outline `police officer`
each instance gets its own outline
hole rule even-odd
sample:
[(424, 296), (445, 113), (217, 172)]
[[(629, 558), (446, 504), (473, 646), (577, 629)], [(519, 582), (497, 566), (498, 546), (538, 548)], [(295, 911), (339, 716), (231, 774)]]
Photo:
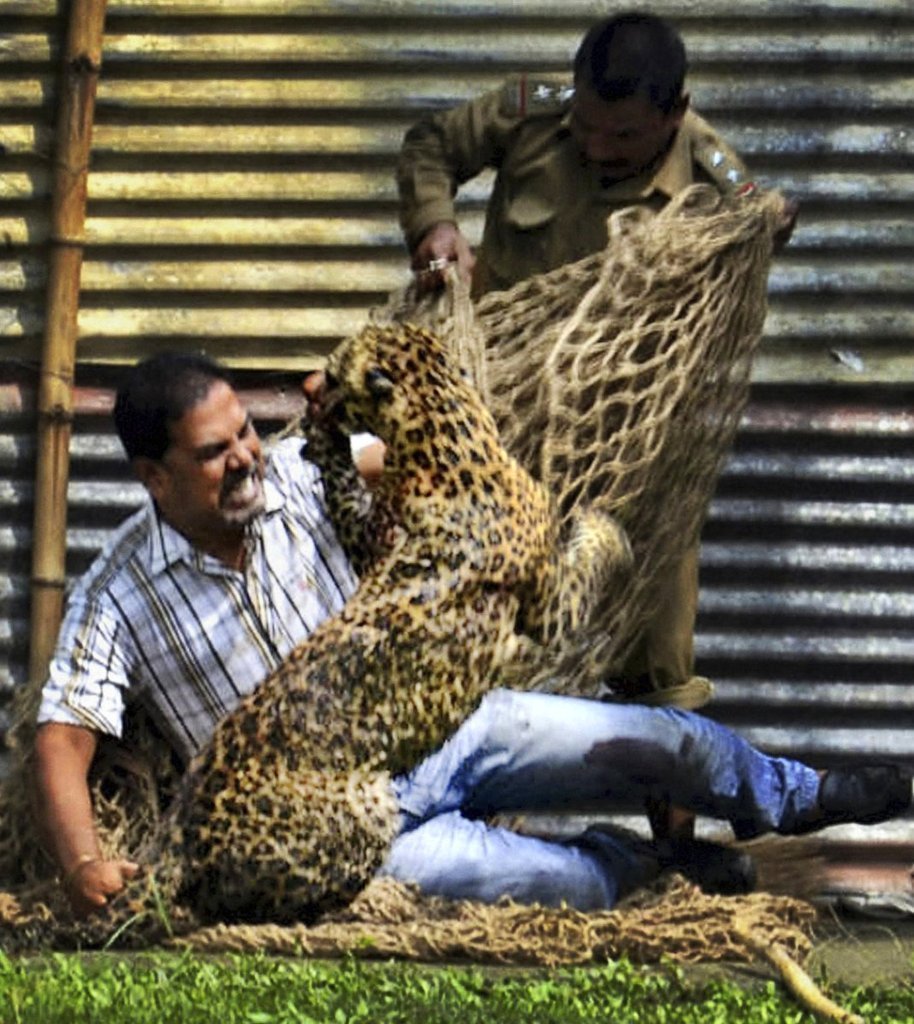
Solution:
[[(638, 204), (657, 210), (691, 184), (708, 183), (724, 193), (752, 188), (744, 164), (708, 123), (691, 109), (684, 87), (687, 55), (677, 31), (665, 21), (649, 14), (625, 13), (597, 22), (585, 35), (575, 57), (572, 82), (522, 76), (467, 104), (423, 119), (406, 133), (398, 165), (401, 222), (421, 291), (440, 286), (443, 268), (453, 261), (472, 282), (476, 297), (584, 257), (607, 246), (607, 217), (618, 209)], [(621, 689), (642, 699), (697, 707), (710, 698), (710, 684), (693, 676), (693, 634), (698, 592), (698, 541), (664, 582), (659, 604), (620, 680)], [(481, 246), (475, 256), (457, 225), (453, 198), (458, 187), (488, 167), (497, 174), (487, 209)], [(785, 242), (793, 217), (782, 233)]]
[[(575, 58), (573, 83), (525, 76), (510, 80), (499, 89), (452, 110), (423, 119), (406, 133), (398, 167), (401, 223), (417, 273), (455, 261), (463, 272), (473, 272), (475, 294), (507, 287), (523, 279), (590, 255), (607, 244), (607, 217), (615, 211), (637, 203), (658, 209), (685, 187), (702, 181), (727, 192), (747, 186), (746, 169), (738, 157), (703, 119), (689, 109), (689, 97), (683, 90), (687, 59), (681, 39), (671, 25), (651, 15), (623, 14), (595, 24), (586, 34)], [(457, 225), (453, 199), (458, 187), (488, 167), (498, 170), (487, 210), (483, 241), (475, 260)]]

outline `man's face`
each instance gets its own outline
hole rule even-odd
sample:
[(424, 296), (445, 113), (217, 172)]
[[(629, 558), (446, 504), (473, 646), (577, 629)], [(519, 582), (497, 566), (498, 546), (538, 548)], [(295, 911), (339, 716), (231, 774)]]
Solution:
[(260, 441), (249, 415), (230, 386), (223, 381), (215, 381), (204, 399), (170, 425), (171, 444), (160, 461), (145, 460), (140, 474), (166, 521), (197, 544), (211, 536), (238, 531), (262, 512), (264, 506), (263, 459)]
[(586, 160), (601, 167), (612, 178), (619, 180), (634, 176), (650, 167), (667, 149), (682, 120), (686, 105), (684, 101), (666, 115), (641, 96), (612, 101), (604, 101), (586, 86), (577, 85), (571, 108), (570, 131)]

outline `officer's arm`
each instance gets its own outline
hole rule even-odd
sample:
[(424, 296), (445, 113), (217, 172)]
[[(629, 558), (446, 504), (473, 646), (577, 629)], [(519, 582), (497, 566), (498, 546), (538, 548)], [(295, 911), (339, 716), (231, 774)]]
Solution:
[(444, 223), (457, 225), (454, 197), (459, 186), (474, 177), (486, 167), (499, 165), (511, 134), (520, 120), (511, 99), (512, 82), (499, 89), (450, 110), (424, 118), (406, 132), (397, 167), (397, 179), (400, 201), (400, 221), (409, 249), (413, 253), (424, 236), (436, 225)]

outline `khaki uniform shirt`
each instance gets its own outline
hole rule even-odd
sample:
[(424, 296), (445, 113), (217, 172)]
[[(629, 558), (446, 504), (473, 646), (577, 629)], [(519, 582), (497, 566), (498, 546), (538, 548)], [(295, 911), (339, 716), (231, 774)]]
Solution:
[(417, 123), (406, 135), (398, 167), (402, 228), (411, 249), (431, 226), (442, 221), (456, 222), (454, 196), (458, 187), (488, 167), (498, 171), (487, 211), (481, 251), (477, 253), (475, 292), (480, 293), (509, 286), (528, 277), (588, 256), (607, 245), (607, 217), (617, 210), (640, 203), (659, 209), (674, 195), (691, 184), (705, 182), (729, 192), (747, 183), (746, 168), (733, 151), (702, 118), (689, 110), (664, 159), (648, 172), (616, 183), (598, 166), (582, 158), (568, 126), (573, 87), (554, 80), (522, 76), (475, 100)]

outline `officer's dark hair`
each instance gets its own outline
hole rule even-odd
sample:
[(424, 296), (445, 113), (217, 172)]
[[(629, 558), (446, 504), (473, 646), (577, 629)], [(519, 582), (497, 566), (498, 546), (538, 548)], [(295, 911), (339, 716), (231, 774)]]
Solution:
[(128, 372), (118, 388), (113, 413), (115, 427), (128, 458), (145, 457), (157, 461), (162, 459), (171, 443), (169, 424), (177, 421), (189, 410), (205, 399), (214, 383), (221, 381), (232, 384), (230, 373), (210, 358), (192, 353), (163, 352), (138, 363)]
[(671, 112), (682, 95), (687, 66), (685, 47), (679, 34), (668, 22), (650, 13), (627, 12), (602, 20), (591, 27), (585, 35), (575, 56), (574, 75), (576, 84), (585, 86), (603, 100), (614, 101), (639, 96), (645, 98), (655, 107), (667, 115)]

